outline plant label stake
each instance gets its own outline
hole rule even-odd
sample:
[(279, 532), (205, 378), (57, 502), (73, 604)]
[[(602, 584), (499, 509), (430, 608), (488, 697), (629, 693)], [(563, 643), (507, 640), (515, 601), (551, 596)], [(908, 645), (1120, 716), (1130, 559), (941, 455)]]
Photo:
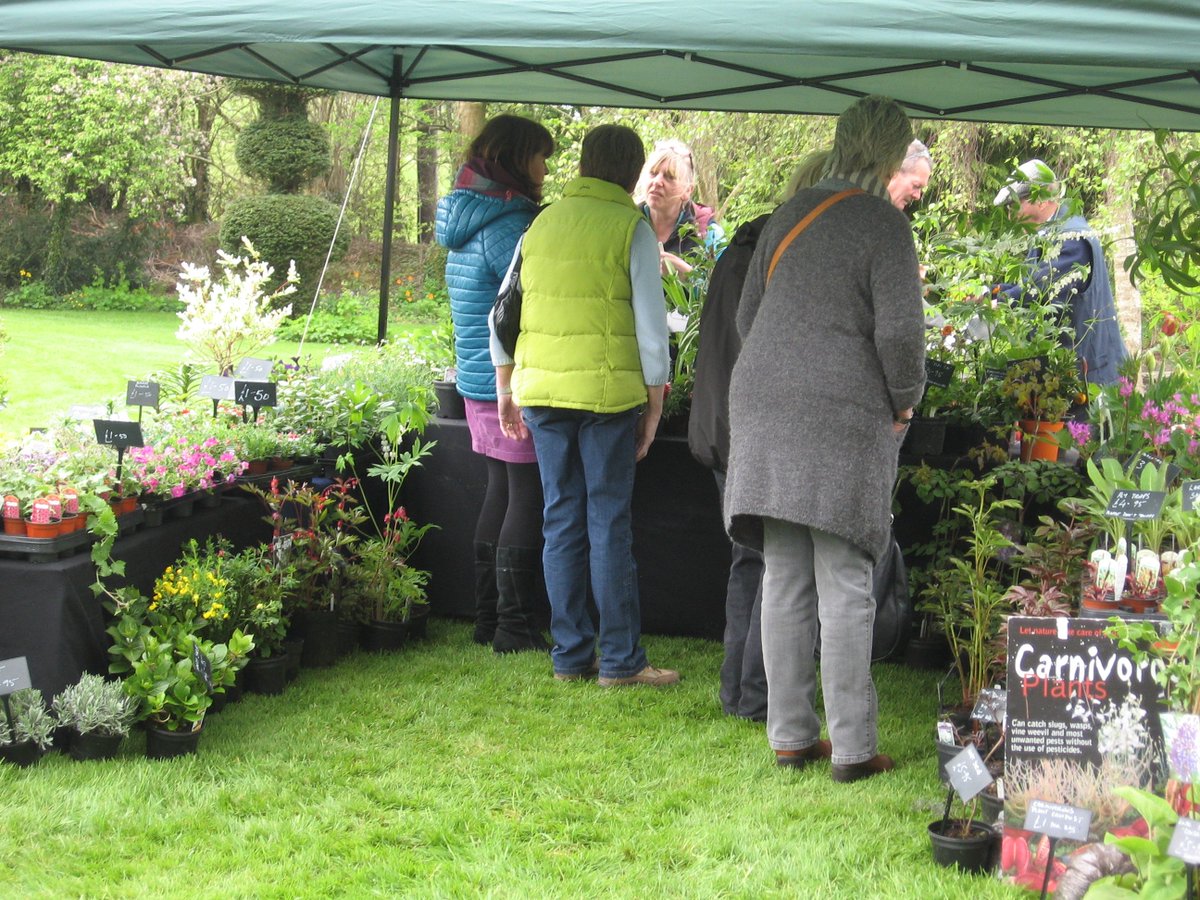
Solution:
[(211, 663), (204, 653), (200, 649), (199, 643), (194, 641), (193, 644), (193, 671), (199, 676), (206, 686), (207, 690), (211, 695), (213, 688)]
[(1061, 838), (1082, 842), (1087, 840), (1092, 814), (1090, 810), (1063, 804), (1054, 803), (1038, 799), (1032, 799), (1029, 803), (1022, 828), (1027, 831), (1044, 835), (1049, 838), (1047, 861), (1041, 892), (1042, 900), (1046, 897), (1049, 879), (1054, 859), (1054, 851), (1057, 840)]
[(1188, 818), (1181, 818), (1177, 823), (1167, 850), (1168, 855), (1182, 860), (1187, 865), (1187, 887), (1186, 896), (1191, 897), (1194, 891), (1197, 866), (1200, 866), (1200, 820)]
[(243, 407), (243, 422), (247, 421), (245, 407), (249, 406), (252, 410), (254, 419), (257, 420), (259, 410), (264, 407), (274, 407), (277, 402), (277, 388), (275, 383), (262, 381), (249, 381), (235, 380), (234, 385), (234, 400)]
[(274, 364), (271, 360), (262, 359), (251, 357), (245, 357), (239, 363), (234, 373), (234, 377), (240, 380), (253, 381), (267, 381)]
[(139, 406), (138, 422), (142, 422), (142, 417), (145, 406), (152, 406), (157, 410), (159, 406), (160, 385), (152, 381), (141, 381), (129, 380), (127, 386), (126, 406)]
[(200, 396), (211, 398), (213, 402), (213, 417), (217, 417), (219, 401), (233, 399), (234, 393), (234, 378), (222, 376), (203, 375), (199, 391)]
[(1200, 499), (1200, 480), (1184, 481), (1181, 486), (1181, 493), (1182, 509), (1189, 512), (1197, 510), (1197, 500)]
[(1128, 522), (1153, 520), (1158, 517), (1166, 495), (1165, 492), (1146, 490), (1114, 489), (1105, 512), (1106, 516), (1123, 519)]
[(117, 451), (116, 479), (119, 485), (122, 475), (124, 451), (129, 447), (141, 447), (145, 445), (139, 423), (116, 420), (93, 419), (98, 444), (115, 447)]
[(3, 699), (4, 710), (6, 718), (11, 727), (14, 723), (8, 696), (17, 690), (32, 687), (32, 683), (29, 675), (26, 656), (0, 660), (0, 695)]
[(943, 814), (942, 827), (943, 833), (947, 832), (951, 806), (956, 791), (964, 804), (973, 798), (994, 781), (977, 749), (973, 744), (969, 744), (945, 764), (950, 786)]

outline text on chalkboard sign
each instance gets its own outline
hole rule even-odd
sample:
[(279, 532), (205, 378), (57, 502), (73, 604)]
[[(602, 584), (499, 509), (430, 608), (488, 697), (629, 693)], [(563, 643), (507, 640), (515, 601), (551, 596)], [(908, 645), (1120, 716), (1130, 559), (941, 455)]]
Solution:
[(98, 443), (107, 446), (112, 446), (118, 449), (144, 446), (140, 423), (116, 420), (94, 419), (93, 422)]
[(231, 377), (208, 375), (202, 377), (199, 392), (200, 396), (216, 400), (232, 400), (234, 396), (234, 381)]
[(1177, 823), (1167, 851), (1170, 856), (1180, 859), (1189, 865), (1195, 866), (1200, 865), (1200, 820), (1187, 818), (1181, 818)]
[(1160, 513), (1166, 494), (1159, 491), (1144, 491), (1125, 489), (1114, 489), (1105, 512), (1106, 516), (1132, 521), (1144, 521), (1156, 519)]
[(1195, 511), (1197, 507), (1197, 500), (1200, 499), (1200, 479), (1182, 482), (1181, 491), (1182, 509), (1185, 511)]
[(1086, 809), (1032, 798), (1028, 804), (1026, 815), (1022, 826), (1025, 830), (1045, 835), (1051, 838), (1061, 838), (1082, 842), (1087, 840), (1092, 816), (1092, 812)]
[(957, 792), (964, 803), (968, 801), (992, 783), (993, 779), (974, 744), (969, 744), (945, 764), (946, 773), (951, 785)]
[(127, 384), (126, 404), (130, 406), (151, 406), (157, 408), (159, 403), (160, 385), (152, 381), (139, 381), (129, 380)]
[(245, 357), (239, 363), (234, 373), (234, 377), (240, 380), (253, 381), (267, 381), (274, 364), (273, 361), (251, 357)]
[(234, 380), (234, 400), (240, 405), (258, 408), (265, 407), (275, 407), (277, 400), (277, 385), (272, 382), (246, 381)]
[(948, 387), (953, 379), (955, 368), (953, 364), (943, 361), (926, 358), (925, 363), (926, 380), (928, 384), (940, 387)]
[(22, 689), (32, 687), (26, 657), (20, 656), (0, 661), (0, 696), (7, 695)]

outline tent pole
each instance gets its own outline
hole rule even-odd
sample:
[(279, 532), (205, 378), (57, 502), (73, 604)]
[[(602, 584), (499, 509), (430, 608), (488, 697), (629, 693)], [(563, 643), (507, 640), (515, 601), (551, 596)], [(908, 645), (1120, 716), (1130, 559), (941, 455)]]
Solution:
[(389, 118), (384, 216), (383, 229), (377, 334), (377, 344), (386, 340), (390, 283), (391, 279), (391, 256), (394, 221), (394, 203), (398, 162), (399, 80), (403, 58), (397, 53), (393, 59), (392, 93)]

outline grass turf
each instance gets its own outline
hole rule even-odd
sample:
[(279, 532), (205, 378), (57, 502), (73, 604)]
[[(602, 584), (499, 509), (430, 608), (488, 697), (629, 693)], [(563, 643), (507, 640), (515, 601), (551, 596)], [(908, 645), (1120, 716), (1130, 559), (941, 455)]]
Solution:
[(54, 753), (29, 770), (0, 765), (0, 897), (256, 897), (335, 896), (973, 898), (1016, 897), (1024, 893), (981, 876), (965, 876), (932, 864), (925, 826), (939, 816), (945, 795), (938, 782), (932, 739), (936, 674), (888, 664), (878, 666), (881, 747), (899, 760), (895, 773), (851, 785), (832, 784), (827, 763), (796, 772), (775, 768), (761, 726), (722, 715), (716, 697), (721, 645), (701, 640), (646, 637), (651, 661), (680, 668), (685, 678), (679, 687), (602, 689), (593, 682), (563, 683), (553, 680), (544, 655), (498, 655), (472, 644), (464, 623), (433, 620), (430, 640), (393, 655), (355, 654), (328, 670), (305, 670), (281, 697), (250, 696), (209, 719), (197, 756), (167, 762), (145, 760), (142, 735), (132, 736), (116, 761), (79, 763)]
[[(124, 411), (126, 381), (145, 378), (157, 370), (173, 368), (183, 360), (188, 348), (174, 336), (180, 322), (176, 314), (164, 312), (7, 310), (0, 313), (0, 323), (9, 338), (0, 348), (8, 391), (8, 406), (0, 410), (0, 435), (18, 437), (32, 427), (53, 424), (53, 416), (66, 413), (73, 405), (97, 405), (115, 398), (118, 412)], [(298, 343), (279, 342), (259, 352), (263, 357), (286, 358), (295, 354)], [(330, 345), (305, 342), (305, 355), (319, 362), (330, 350)]]

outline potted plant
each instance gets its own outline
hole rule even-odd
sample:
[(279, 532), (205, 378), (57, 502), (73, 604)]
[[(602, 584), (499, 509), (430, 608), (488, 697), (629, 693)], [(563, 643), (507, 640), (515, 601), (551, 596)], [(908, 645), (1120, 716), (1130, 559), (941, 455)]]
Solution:
[(364, 540), (359, 546), (355, 561), (347, 570), (348, 586), (357, 592), (366, 603), (370, 618), (367, 624), (367, 648), (374, 650), (398, 649), (405, 637), (404, 625), (412, 619), (414, 606), (426, 604), (427, 600), (425, 589), (430, 573), (409, 565), (408, 559), (415, 550), (421, 538), (433, 525), (418, 526), (410, 519), (402, 506), (384, 515), (383, 534)]
[(947, 566), (935, 572), (924, 593), (940, 614), (950, 647), (953, 666), (960, 683), (959, 711), (970, 711), (980, 692), (991, 684), (1001, 669), (1005, 653), (997, 644), (1002, 612), (1010, 608), (1007, 598), (1008, 566), (1000, 553), (1014, 545), (1001, 529), (1000, 513), (1020, 505), (1013, 499), (992, 499), (989, 493), (995, 486), (995, 478), (986, 477), (966, 484), (973, 496), (969, 502), (956, 506), (953, 511), (968, 528), (965, 538), (965, 553), (950, 555)]
[(9, 694), (7, 706), (12, 718), (0, 715), (0, 759), (21, 766), (28, 766), (36, 763), (52, 744), (55, 721), (47, 709), (41, 692), (32, 688), (25, 688)]
[(1022, 434), (1022, 460), (1027, 462), (1031, 459), (1057, 459), (1059, 449), (1057, 435), (1063, 428), (1063, 419), (1074, 404), (1087, 398), (1081, 394), (1074, 351), (1057, 345), (1046, 349), (1044, 354), (1016, 362), (1007, 368), (1001, 387), (1001, 393), (1011, 406), (1012, 417), (1018, 421)]
[(52, 708), (60, 726), (70, 729), (70, 755), (77, 760), (106, 759), (116, 756), (137, 715), (137, 706), (120, 682), (107, 680), (97, 675), (85, 673), (76, 684), (70, 685), (52, 699)]

